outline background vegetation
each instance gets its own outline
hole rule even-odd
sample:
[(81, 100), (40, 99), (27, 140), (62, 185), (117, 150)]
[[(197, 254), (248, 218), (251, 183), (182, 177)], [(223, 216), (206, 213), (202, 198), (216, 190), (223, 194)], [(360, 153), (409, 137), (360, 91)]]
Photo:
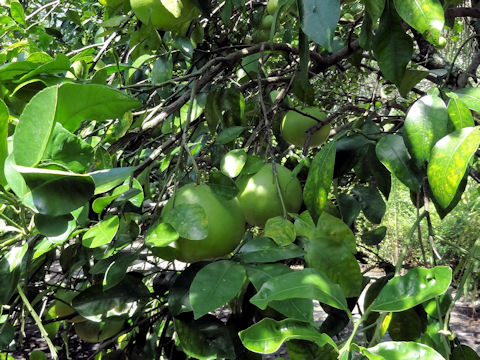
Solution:
[[(448, 325), (454, 302), (464, 293), (477, 298), (479, 255), (478, 226), (478, 164), (480, 93), (477, 84), (480, 5), (478, 1), (434, 0), (232, 0), (220, 1), (100, 0), (0, 0), (0, 295), (0, 359), (22, 358), (169, 359), (257, 359), (284, 346), (282, 355), (294, 359), (478, 359), (474, 350), (460, 343)], [(313, 300), (318, 301), (328, 315), (325, 321), (314, 321)], [(386, 275), (376, 280), (368, 278), (363, 269), (380, 268)], [(359, 317), (351, 314), (363, 291), (366, 299)], [(43, 347), (30, 339), (42, 337)], [(288, 131), (287, 118), (294, 119)]]

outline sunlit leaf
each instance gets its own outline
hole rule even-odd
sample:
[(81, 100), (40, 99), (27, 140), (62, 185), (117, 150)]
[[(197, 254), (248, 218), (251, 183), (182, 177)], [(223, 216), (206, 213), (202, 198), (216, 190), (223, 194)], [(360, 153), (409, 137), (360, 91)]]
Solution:
[(402, 276), (396, 276), (390, 280), (382, 289), (377, 297), (370, 306), (369, 309), (373, 311), (383, 311), (394, 312), (406, 310), (442, 294), (448, 289), (452, 279), (452, 271), (449, 267), (443, 266), (437, 266), (431, 269), (421, 268), (415, 268), (411, 270), (406, 274)]
[(327, 334), (322, 334), (313, 326), (305, 323), (290, 319), (286, 319), (281, 321), (277, 321), (269, 318), (265, 318), (246, 329), (239, 332), (240, 339), (245, 347), (251, 351), (264, 354), (270, 354), (276, 352), (285, 341), (297, 339), (312, 341), (320, 347), (328, 344), (336, 349), (337, 347), (333, 340)]
[(261, 309), (265, 309), (271, 301), (278, 300), (282, 300), (294, 298), (316, 299), (336, 308), (348, 311), (344, 294), (340, 286), (329, 281), (327, 277), (320, 271), (312, 268), (308, 268), (301, 270), (273, 278), (265, 283), (255, 296), (253, 296), (249, 301)]
[(95, 248), (106, 244), (110, 242), (114, 237), (119, 227), (119, 220), (118, 216), (113, 216), (109, 218), (100, 222), (94, 226), (89, 229), (83, 236), (82, 241), (83, 246), (90, 248)]
[(447, 135), (448, 115), (447, 109), (442, 99), (436, 96), (425, 95), (413, 104), (407, 113), (404, 123), (404, 128), (403, 135), (405, 143), (412, 157), (415, 161), (418, 168), (422, 169), (429, 160), (431, 154), (431, 150), (437, 141), (444, 136)]
[(465, 174), (468, 165), (472, 157), (480, 144), (480, 131), (472, 127), (468, 127), (456, 131), (444, 137), (435, 144), (427, 170), (428, 180), (434, 197), (443, 208), (447, 208), (454, 198), (457, 190)]
[(360, 348), (361, 353), (370, 360), (398, 360), (411, 359), (434, 360), (446, 360), (438, 352), (424, 344), (413, 342), (397, 342), (389, 341), (381, 343), (374, 347), (366, 349), (367, 348)]
[(438, 44), (439, 42), (439, 38), (443, 29), (445, 20), (444, 17), (444, 11), (441, 2), (437, 0), (394, 0), (395, 7), (398, 13), (403, 20), (415, 29), (428, 40), (433, 43)]

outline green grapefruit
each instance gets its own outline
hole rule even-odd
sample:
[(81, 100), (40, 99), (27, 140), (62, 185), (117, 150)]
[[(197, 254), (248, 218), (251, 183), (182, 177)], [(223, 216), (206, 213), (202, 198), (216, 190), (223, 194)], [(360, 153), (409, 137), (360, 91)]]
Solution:
[(186, 262), (193, 262), (201, 260), (212, 259), (226, 255), (232, 251), (239, 243), (243, 236), (245, 229), (245, 219), (241, 208), (237, 199), (227, 200), (216, 195), (208, 185), (200, 185), (188, 184), (179, 189), (175, 196), (175, 200), (170, 199), (163, 210), (162, 215), (166, 214), (173, 206), (173, 202), (175, 205), (186, 204), (197, 204), (202, 206), (206, 214), (208, 225), (208, 234), (206, 238), (201, 240), (191, 240), (183, 238), (179, 238), (175, 244), (177, 252), (176, 259)]
[(130, 0), (131, 7), (136, 17), (143, 23), (147, 24), (150, 22), (156, 27), (161, 30), (170, 31), (177, 33), (183, 34), (186, 32), (191, 21), (197, 17), (200, 13), (199, 9), (194, 4), (194, 0)]
[(91, 321), (85, 321), (74, 325), (76, 334), (83, 340), (89, 342), (100, 342), (105, 340), (117, 334), (123, 328), (124, 320), (123, 318), (112, 318), (99, 323)]
[[(241, 206), (244, 212), (247, 222), (252, 225), (263, 227), (268, 219), (277, 216), (283, 215), (283, 209), (281, 201), (277, 191), (277, 186), (275, 181), (271, 164), (265, 164), (257, 173), (250, 177), (239, 180), (238, 184), (240, 191), (238, 197)], [(297, 213), (301, 207), (302, 201), (302, 189), (300, 183), (290, 170), (281, 165), (276, 164), (277, 177), (281, 191), (282, 196), (287, 212)]]
[(266, 7), (267, 13), (271, 15), (273, 15), (274, 14), (276, 9), (278, 5), (278, 0), (268, 0)]
[[(281, 133), (284, 139), (289, 143), (300, 147), (304, 146), (307, 135), (307, 130), (316, 125), (318, 121), (293, 110), (289, 110), (282, 119), (281, 128)], [(328, 137), (332, 127), (328, 124), (323, 126), (312, 135), (309, 144), (310, 147), (314, 147), (322, 145)], [(298, 109), (304, 113), (310, 115), (319, 120), (322, 120), (326, 118), (326, 114), (314, 107), (308, 107), (310, 108)]]

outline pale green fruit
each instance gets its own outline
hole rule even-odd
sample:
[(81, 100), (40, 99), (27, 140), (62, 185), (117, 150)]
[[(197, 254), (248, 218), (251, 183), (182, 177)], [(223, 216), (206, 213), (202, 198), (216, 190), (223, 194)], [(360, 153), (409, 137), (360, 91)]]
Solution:
[[(238, 198), (248, 223), (256, 226), (263, 227), (268, 219), (277, 216), (283, 215), (283, 209), (281, 201), (277, 191), (277, 187), (274, 178), (272, 164), (266, 164), (254, 175), (246, 179), (242, 179), (238, 181), (239, 193)], [(297, 213), (301, 207), (302, 201), (302, 191), (300, 183), (290, 170), (281, 165), (276, 164), (276, 168), (277, 176), (284, 204), (287, 212)]]

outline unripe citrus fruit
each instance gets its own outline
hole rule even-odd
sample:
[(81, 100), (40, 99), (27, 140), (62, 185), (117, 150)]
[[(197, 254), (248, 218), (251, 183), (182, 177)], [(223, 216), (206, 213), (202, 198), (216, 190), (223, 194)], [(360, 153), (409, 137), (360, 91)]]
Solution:
[(201, 260), (217, 258), (228, 254), (238, 245), (243, 236), (245, 229), (245, 219), (241, 208), (237, 199), (227, 200), (215, 194), (208, 185), (200, 185), (188, 184), (179, 189), (175, 195), (175, 199), (171, 198), (166, 205), (162, 213), (163, 216), (172, 209), (173, 205), (188, 204), (198, 204), (204, 209), (208, 223), (208, 234), (206, 238), (201, 240), (191, 240), (183, 238), (179, 238), (176, 242), (177, 256), (178, 259), (185, 262), (193, 262)]
[[(240, 191), (238, 197), (241, 206), (244, 212), (247, 222), (252, 225), (263, 227), (268, 219), (277, 216), (283, 215), (283, 209), (281, 201), (277, 191), (277, 186), (275, 181), (271, 164), (266, 164), (255, 174), (248, 178), (239, 180), (238, 185)], [(287, 212), (297, 213), (301, 207), (302, 201), (302, 191), (300, 183), (290, 170), (281, 165), (276, 164), (276, 168), (277, 176), (284, 204)]]
[(124, 323), (124, 319), (120, 318), (113, 319), (107, 319), (106, 321), (98, 323), (91, 321), (87, 321), (79, 323), (74, 324), (76, 334), (83, 340), (89, 342), (100, 342), (105, 340), (117, 334), (122, 328)]
[[(285, 140), (289, 143), (300, 147), (304, 146), (307, 135), (307, 130), (314, 126), (318, 123), (315, 119), (305, 116), (298, 112), (290, 109), (285, 115), (281, 124), (281, 133)], [(332, 127), (328, 124), (323, 126), (312, 135), (309, 144), (310, 147), (320, 146), (328, 137)], [(304, 113), (312, 116), (320, 120), (325, 119), (326, 115), (318, 109), (314, 107), (299, 109)]]
[(123, 0), (100, 0), (100, 3), (105, 6), (108, 6), (113, 8), (117, 7), (123, 3), (125, 1)]
[(268, 14), (273, 15), (278, 5), (278, 0), (268, 0), (266, 8)]
[(156, 27), (161, 30), (170, 31), (182, 34), (184, 34), (188, 28), (190, 22), (200, 14), (199, 9), (195, 7), (193, 0), (130, 0), (131, 7), (136, 17), (141, 21), (147, 25), (150, 21)]
[(262, 20), (262, 21), (261, 25), (263, 29), (268, 30), (270, 30), (273, 23), (273, 16), (271, 15), (266, 15)]

